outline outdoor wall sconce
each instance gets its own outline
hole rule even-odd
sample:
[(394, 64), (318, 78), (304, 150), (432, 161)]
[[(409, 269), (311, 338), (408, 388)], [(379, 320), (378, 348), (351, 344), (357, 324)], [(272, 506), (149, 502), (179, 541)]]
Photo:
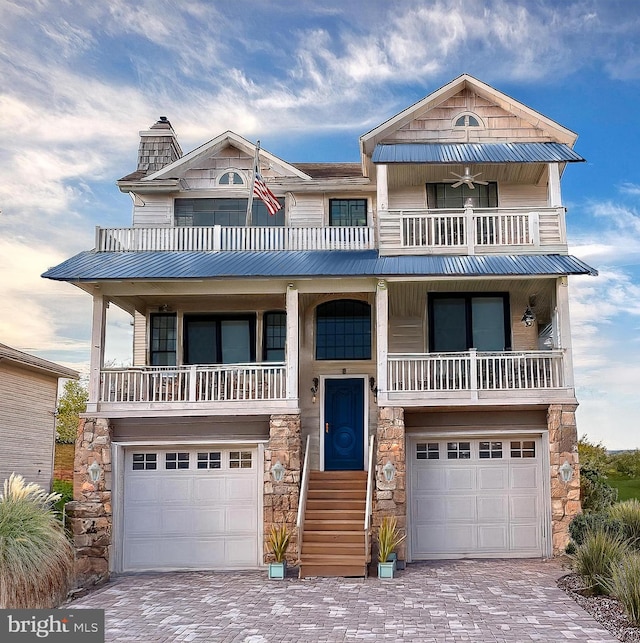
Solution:
[(375, 379), (374, 377), (370, 377), (369, 381), (369, 385), (370, 389), (373, 394), (374, 398), (374, 402), (377, 402), (377, 397), (378, 389), (375, 384)]
[(382, 471), (386, 482), (390, 482), (394, 479), (396, 472), (396, 468), (390, 460), (387, 460), (387, 463), (382, 467)]
[(311, 390), (312, 394), (312, 403), (316, 403), (318, 387), (319, 383), (319, 380), (316, 376), (312, 381), (313, 384), (310, 390)]
[(527, 327), (531, 327), (537, 319), (533, 310), (535, 308), (537, 296), (535, 295), (531, 295), (528, 300), (528, 304), (520, 321)]
[(563, 482), (566, 483), (570, 482), (573, 476), (573, 469), (569, 462), (566, 459), (563, 464), (559, 468), (559, 474)]
[(102, 469), (100, 465), (94, 460), (92, 464), (88, 467), (87, 472), (92, 483), (97, 483), (100, 478), (102, 473)]
[(529, 306), (527, 306), (521, 319), (521, 322), (527, 327), (531, 327), (534, 323), (536, 319), (535, 315)]
[(282, 481), (284, 477), (285, 471), (286, 471), (284, 465), (278, 459), (275, 464), (271, 468), (271, 472), (274, 482), (278, 483)]

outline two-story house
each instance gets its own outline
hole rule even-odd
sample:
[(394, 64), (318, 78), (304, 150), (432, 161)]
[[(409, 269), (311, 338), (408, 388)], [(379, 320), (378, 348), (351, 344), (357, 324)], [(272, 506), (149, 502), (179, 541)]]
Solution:
[[(375, 529), (385, 515), (395, 515), (408, 536), (399, 555), (407, 560), (466, 557), (544, 557), (564, 550), (569, 521), (579, 510), (574, 388), (568, 298), (568, 275), (596, 273), (568, 252), (560, 180), (567, 164), (584, 160), (573, 151), (576, 134), (475, 78), (464, 74), (360, 137), (361, 163), (289, 163), (229, 131), (184, 155), (170, 122), (164, 117), (141, 135), (137, 170), (117, 182), (134, 199), (132, 228), (98, 228), (95, 247), (46, 272), (44, 277), (71, 282), (94, 298), (89, 411), (77, 447), (77, 501), (71, 510), (81, 577), (94, 578), (115, 571), (260, 567), (264, 560), (265, 536), (273, 523), (286, 522), (295, 534), (289, 560), (300, 563), (301, 574), (364, 574)], [(104, 368), (105, 309), (111, 303), (130, 313), (134, 320), (133, 367)], [(259, 198), (251, 198), (257, 160), (259, 174), (282, 206), (273, 216)]]

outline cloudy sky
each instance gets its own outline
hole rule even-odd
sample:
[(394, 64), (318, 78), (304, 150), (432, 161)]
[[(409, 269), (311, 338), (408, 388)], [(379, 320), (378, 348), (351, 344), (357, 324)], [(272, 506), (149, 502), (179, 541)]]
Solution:
[[(640, 3), (633, 0), (309, 0), (135, 0), (0, 0), (0, 342), (87, 372), (91, 299), (73, 286), (40, 279), (41, 272), (93, 244), (94, 226), (128, 226), (131, 218), (131, 200), (116, 189), (115, 180), (135, 169), (139, 130), (148, 128), (161, 114), (169, 117), (186, 152), (229, 128), (288, 161), (358, 161), (358, 136), (462, 73), (475, 76), (580, 134), (575, 148), (589, 162), (569, 166), (562, 180), (571, 252), (600, 270), (599, 278), (573, 277), (570, 281), (580, 433), (613, 448), (640, 448), (640, 116)], [(131, 344), (129, 319), (111, 308), (107, 359), (127, 364)]]

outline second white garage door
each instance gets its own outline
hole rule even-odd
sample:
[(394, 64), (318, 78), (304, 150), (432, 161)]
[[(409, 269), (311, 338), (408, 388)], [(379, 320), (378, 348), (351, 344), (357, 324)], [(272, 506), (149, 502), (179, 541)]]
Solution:
[(258, 473), (257, 448), (220, 448), (205, 446), (197, 448), (128, 448), (125, 453), (124, 496), (122, 559), (124, 570), (213, 569), (231, 569), (254, 568), (258, 566), (258, 534), (262, 524), (258, 519)]
[(494, 438), (488, 437), (450, 440), (413, 439), (409, 444), (411, 463), (411, 559), (422, 559), (491, 556), (512, 557), (543, 556), (543, 538), (542, 463), (539, 438)]

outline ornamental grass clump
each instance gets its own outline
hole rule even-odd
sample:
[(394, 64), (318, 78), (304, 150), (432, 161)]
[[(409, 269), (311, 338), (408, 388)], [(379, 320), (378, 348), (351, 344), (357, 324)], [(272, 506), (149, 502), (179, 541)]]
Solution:
[(620, 535), (613, 535), (600, 530), (587, 533), (581, 545), (577, 547), (576, 553), (573, 557), (575, 571), (581, 576), (591, 591), (595, 594), (609, 594), (608, 585), (612, 576), (612, 571), (631, 550), (626, 539)]
[(612, 567), (610, 580), (606, 582), (607, 589), (610, 594), (619, 600), (623, 606), (631, 624), (637, 627), (640, 626), (640, 554), (636, 552), (632, 552), (623, 557), (621, 561)]
[(49, 494), (37, 484), (25, 482), (23, 477), (14, 473), (4, 483), (3, 492), (0, 496), (0, 609), (32, 609), (57, 607), (66, 597), (73, 578), (74, 553), (63, 527), (53, 508), (54, 503), (60, 498), (59, 494)]
[(281, 526), (272, 525), (268, 540), (269, 548), (274, 557), (275, 563), (280, 563), (284, 561), (289, 544), (291, 535), (288, 530), (286, 524), (279, 525)]
[(612, 519), (620, 521), (623, 525), (625, 535), (635, 549), (640, 549), (640, 501), (634, 498), (617, 503), (608, 508), (607, 512), (609, 517)]
[(378, 558), (379, 562), (383, 563), (388, 561), (390, 555), (401, 542), (405, 539), (406, 535), (401, 535), (397, 525), (397, 521), (396, 517), (385, 516), (380, 525), (378, 531)]

